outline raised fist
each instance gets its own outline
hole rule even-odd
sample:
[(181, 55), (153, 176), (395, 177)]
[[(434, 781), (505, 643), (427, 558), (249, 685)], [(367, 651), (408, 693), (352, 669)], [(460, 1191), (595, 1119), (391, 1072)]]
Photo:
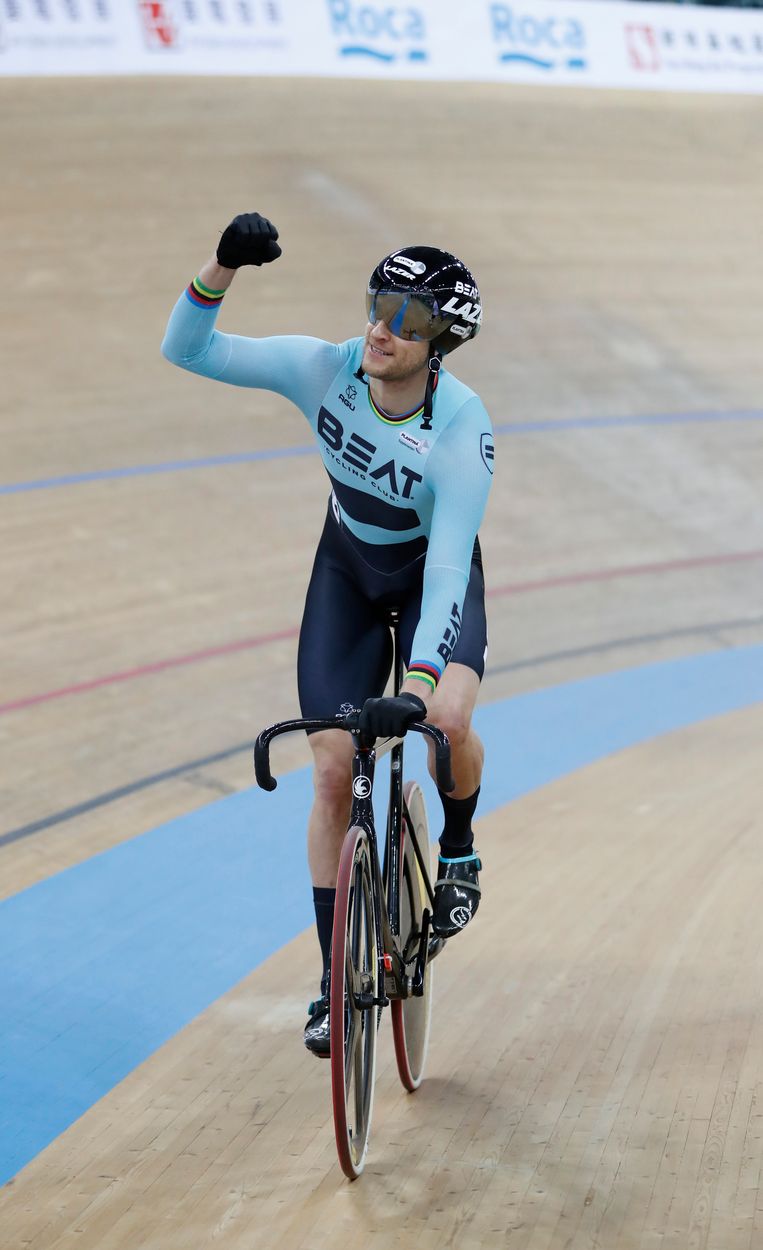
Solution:
[(260, 266), (273, 261), (281, 255), (281, 249), (277, 242), (278, 231), (269, 220), (258, 213), (254, 212), (237, 215), (223, 232), (216, 254), (219, 265), (235, 270), (244, 265)]

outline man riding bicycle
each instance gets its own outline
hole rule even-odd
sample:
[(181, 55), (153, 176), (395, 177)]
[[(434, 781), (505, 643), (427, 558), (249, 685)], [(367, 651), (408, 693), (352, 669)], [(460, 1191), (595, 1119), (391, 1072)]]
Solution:
[[(450, 737), (455, 791), (440, 794), (444, 813), (432, 924), (435, 933), (448, 938), (460, 931), (479, 908), (481, 863), (474, 849), (471, 824), (477, 806), (484, 751), (470, 723), (484, 670), (487, 640), (481, 555), (477, 536), (492, 479), (494, 448), (490, 420), (478, 396), (440, 366), (443, 357), (479, 332), (482, 304), (475, 280), (464, 264), (451, 254), (429, 246), (406, 246), (387, 255), (372, 272), (367, 291), (368, 324), (363, 336), (338, 344), (296, 335), (254, 339), (224, 334), (214, 329), (220, 304), (239, 267), (267, 264), (281, 256), (276, 227), (256, 212), (238, 215), (223, 232), (217, 251), (175, 304), (161, 349), (179, 367), (231, 384), (271, 390), (291, 400), (308, 418), (333, 486), (307, 594), (298, 650), (298, 688), (304, 718), (329, 717), (348, 707), (361, 707), (360, 729), (368, 738), (402, 736), (412, 722), (427, 719)], [(310, 1007), (304, 1042), (318, 1056), (329, 1053), (327, 981), (338, 861), (349, 813), (352, 742), (341, 729), (311, 733), (315, 793), (308, 831), (308, 854), (323, 967), (320, 996)], [(388, 619), (396, 611), (407, 672), (399, 697), (383, 697), (393, 657)]]

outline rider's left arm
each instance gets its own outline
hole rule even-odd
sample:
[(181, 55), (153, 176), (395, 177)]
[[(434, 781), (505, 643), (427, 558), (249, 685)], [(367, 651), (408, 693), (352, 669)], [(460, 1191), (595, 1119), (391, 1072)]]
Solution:
[(475, 395), (453, 419), (432, 450), (427, 467), (427, 482), (435, 498), (425, 569), (420, 621), (414, 637), (409, 672), (403, 689), (424, 699), (431, 699), (460, 632), (461, 613), (470, 573), (475, 539), (483, 517), (492, 480), (493, 464), (493, 438), (489, 418), (480, 400)]

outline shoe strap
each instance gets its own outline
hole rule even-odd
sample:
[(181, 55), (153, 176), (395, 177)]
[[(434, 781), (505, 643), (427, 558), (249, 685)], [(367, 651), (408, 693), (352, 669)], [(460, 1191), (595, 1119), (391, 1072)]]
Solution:
[(479, 855), (475, 852), (473, 852), (468, 855), (454, 858), (448, 858), (444, 857), (440, 854), (438, 857), (438, 861), (445, 864), (460, 863), (466, 863), (477, 859), (480, 869), (482, 864), (479, 861)]
[(472, 892), (470, 893), (481, 895), (481, 887), (475, 882), (453, 878), (440, 880), (436, 882), (434, 887), (435, 891), (439, 888), (454, 886), (458, 886), (465, 890)]

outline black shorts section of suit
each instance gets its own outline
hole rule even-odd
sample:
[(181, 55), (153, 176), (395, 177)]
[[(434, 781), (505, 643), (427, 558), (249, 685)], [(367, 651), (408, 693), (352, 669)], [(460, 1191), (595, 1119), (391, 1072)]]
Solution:
[[(425, 554), (420, 554), (394, 571), (384, 572), (371, 566), (367, 559), (378, 559), (377, 549), (359, 541), (337, 522), (330, 506), (315, 558), (300, 633), (298, 657), (298, 688), (303, 717), (333, 717), (345, 703), (359, 708), (367, 698), (383, 695), (392, 665), (391, 611), (399, 612), (401, 645), (404, 662), (409, 664), (412, 641), (420, 618)], [(462, 614), (462, 629), (451, 659), (472, 669), (482, 680), (487, 639), (483, 570), (480, 549), (476, 540)], [(408, 544), (401, 544), (400, 557), (404, 560)], [(381, 548), (387, 560), (394, 547)]]

